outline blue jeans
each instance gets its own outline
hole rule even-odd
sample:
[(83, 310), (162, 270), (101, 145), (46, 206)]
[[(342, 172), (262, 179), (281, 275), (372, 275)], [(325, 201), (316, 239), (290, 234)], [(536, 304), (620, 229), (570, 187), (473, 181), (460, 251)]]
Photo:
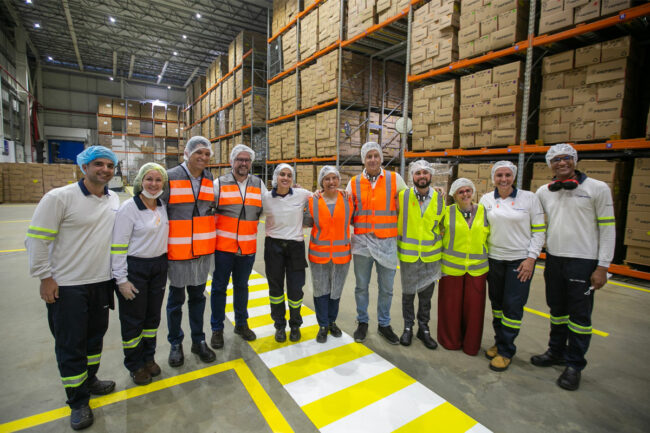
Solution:
[(215, 267), (213, 275), (211, 295), (210, 299), (212, 312), (211, 319), (211, 327), (213, 331), (224, 330), (225, 309), (227, 294), (227, 288), (231, 274), (233, 283), (233, 304), (235, 316), (235, 322), (236, 326), (243, 326), (247, 324), (248, 314), (247, 310), (248, 298), (248, 281), (255, 259), (255, 254), (249, 255), (237, 255), (234, 253), (219, 251), (215, 251), (214, 255), (215, 259)]
[(390, 310), (393, 293), (393, 285), (396, 269), (390, 269), (382, 266), (371, 257), (367, 257), (359, 255), (353, 255), (354, 261), (354, 269), (356, 281), (355, 293), (355, 297), (357, 308), (357, 321), (360, 323), (368, 323), (369, 317), (367, 312), (369, 300), (369, 286), (373, 263), (376, 263), (379, 291), (377, 305), (378, 326), (388, 326), (390, 323)]
[[(181, 325), (182, 315), (182, 307), (185, 301), (185, 287), (177, 287), (169, 285), (169, 289), (167, 306), (168, 336), (169, 343), (173, 345), (182, 343), (184, 335)], [(188, 308), (192, 342), (197, 343), (205, 340), (205, 335), (203, 331), (203, 318), (205, 307), (205, 296), (203, 293), (205, 289), (205, 283), (197, 286), (187, 286), (188, 298)]]

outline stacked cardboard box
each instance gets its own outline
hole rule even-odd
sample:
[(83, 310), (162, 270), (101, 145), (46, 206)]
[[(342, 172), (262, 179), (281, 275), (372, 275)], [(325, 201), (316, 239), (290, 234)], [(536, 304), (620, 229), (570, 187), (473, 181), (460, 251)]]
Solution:
[(108, 117), (99, 117), (97, 118), (98, 124), (98, 131), (101, 132), (108, 133), (112, 132), (112, 119)]
[(460, 28), (458, 35), (458, 42), (459, 58), (462, 59), (512, 45), (525, 38), (527, 32), (528, 0), (493, 0), (489, 2), (481, 0), (461, 0)]
[(269, 126), (269, 154), (268, 159), (271, 160), (288, 159), (296, 157), (295, 144), (295, 120), (283, 123), (276, 124)]
[[(404, 9), (409, 6), (410, 0), (376, 0), (376, 6), (377, 18), (379, 24), (399, 14)], [(434, 0), (434, 4), (439, 1)]]
[[(361, 139), (363, 142), (368, 141), (374, 141), (380, 144), (382, 147), (385, 160), (397, 157), (401, 146), (401, 134), (396, 131), (395, 126), (399, 116), (384, 116), (380, 123), (380, 113), (371, 112), (369, 118), (365, 112), (360, 113), (361, 123), (360, 127)], [(353, 149), (354, 153), (358, 149)]]
[(229, 45), (228, 54), (228, 70), (232, 70), (243, 61), (243, 55), (252, 49), (259, 55), (265, 56), (267, 39), (264, 34), (246, 30), (242, 30)]
[(157, 105), (153, 107), (153, 116), (154, 120), (166, 120), (166, 107), (161, 105)]
[(276, 34), (279, 30), (288, 24), (300, 11), (298, 7), (299, 2), (295, 0), (274, 0), (273, 3), (272, 26), (272, 34)]
[(279, 117), (283, 115), (282, 93), (283, 79), (270, 84), (269, 89), (269, 115), (271, 119)]
[(4, 200), (7, 202), (23, 202), (34, 203), (39, 201), (43, 195), (43, 177), (42, 164), (28, 163), (3, 163), (3, 178)]
[(316, 118), (316, 114), (311, 116), (306, 116), (299, 119), (299, 158), (311, 158), (316, 156), (316, 131), (317, 127)]
[(133, 120), (129, 119), (126, 121), (127, 133), (127, 134), (134, 135), (139, 135), (141, 132), (141, 121), (139, 120)]
[(595, 19), (601, 16), (605, 16), (617, 13), (631, 6), (631, 0), (541, 0), (541, 9), (538, 34), (542, 34), (561, 29), (577, 24)]
[(303, 188), (312, 191), (316, 188), (317, 178), (320, 167), (313, 164), (301, 164), (296, 167), (296, 177), (295, 182)]
[(123, 99), (113, 99), (112, 102), (112, 115), (115, 116), (126, 116), (126, 101)]
[(235, 82), (234, 75), (230, 75), (227, 79), (222, 82), (222, 102), (224, 105), (229, 103), (236, 98), (235, 93)]
[(296, 26), (292, 26), (291, 28), (281, 35), (282, 56), (283, 64), (283, 71), (291, 67), (297, 63), (297, 42), (296, 37), (297, 31)]
[(73, 183), (77, 180), (75, 168), (76, 166), (72, 164), (42, 164), (43, 178), (43, 193), (46, 193), (52, 189), (64, 186)]
[(521, 113), (522, 81), (522, 72), (523, 66), (521, 62), (514, 62), (461, 77), (459, 136), (459, 143), (461, 148), (515, 145), (520, 141), (518, 135)]
[(167, 135), (167, 127), (166, 129), (167, 124), (165, 123), (154, 123), (154, 134), (152, 134), (156, 137), (166, 137)]
[[(320, 35), (319, 30), (319, 8), (315, 8), (300, 20), (300, 57), (302, 61), (319, 50), (319, 39)], [(285, 67), (290, 66), (285, 63)], [(335, 1), (331, 0), (329, 1), (333, 2)]]
[(193, 81), (192, 86), (193, 92), (192, 97), (192, 101), (194, 101), (199, 98), (201, 94), (203, 94), (206, 90), (206, 77), (204, 76), (199, 76)]
[(416, 74), (421, 73), (433, 68), (444, 66), (458, 59), (458, 31), (460, 14), (457, 1), (451, 0), (437, 0), (423, 5), (415, 11), (413, 18), (413, 28), (411, 50), (411, 73)]
[(141, 103), (140, 106), (140, 117), (144, 119), (152, 119), (153, 108), (153, 104), (151, 103)]
[(339, 39), (340, 27), (340, 1), (334, 0), (327, 0), (318, 7), (318, 49), (323, 49), (334, 43)]
[(253, 75), (250, 67), (245, 66), (238, 69), (235, 73), (234, 86), (235, 96), (237, 97), (241, 95), (244, 91), (251, 87), (252, 76), (254, 80), (254, 86), (259, 87), (266, 87), (266, 84), (262, 76), (260, 75), (257, 69)]
[(631, 60), (631, 41), (629, 36), (588, 46), (544, 58), (542, 67), (543, 79), (539, 119), (540, 127), (539, 136), (546, 144), (565, 141), (586, 141), (613, 137), (628, 138), (634, 87), (634, 64)]
[(140, 113), (140, 109), (141, 105), (139, 101), (128, 100), (126, 101), (127, 111), (127, 116), (131, 118), (136, 118), (136, 119), (141, 117)]
[[(251, 95), (250, 93), (243, 97), (244, 103), (244, 124), (248, 125), (252, 123), (257, 125), (264, 124), (266, 117), (266, 95), (260, 94)], [(251, 119), (251, 110), (254, 116)]]
[(340, 165), (339, 170), (341, 177), (340, 188), (344, 189), (350, 181), (352, 177), (356, 176), (361, 174), (364, 168), (362, 165)]
[(628, 202), (624, 242), (627, 247), (626, 261), (632, 263), (650, 266), (650, 158), (637, 158), (635, 162)]
[(227, 59), (225, 55), (221, 55), (216, 57), (214, 61), (209, 65), (206, 76), (206, 87), (209, 88), (215, 84), (227, 73), (228, 69)]
[(98, 114), (101, 114), (112, 115), (112, 100), (111, 98), (103, 97), (98, 97)]
[(429, 85), (413, 90), (413, 119), (412, 150), (416, 151), (453, 148), (458, 148), (459, 87), (457, 79)]
[(166, 116), (167, 120), (174, 121), (178, 121), (179, 119), (178, 112), (179, 114), (179, 107), (174, 105), (167, 105), (166, 108)]
[(292, 74), (282, 79), (282, 91), (281, 95), (282, 105), (282, 115), (286, 115), (292, 113), (298, 109), (297, 101), (296, 96), (296, 74)]
[[(344, 35), (346, 39), (353, 37), (375, 24), (377, 24), (377, 18), (375, 10), (375, 6), (376, 0), (348, 0), (347, 5), (347, 35)], [(329, 0), (331, 3), (333, 0)]]

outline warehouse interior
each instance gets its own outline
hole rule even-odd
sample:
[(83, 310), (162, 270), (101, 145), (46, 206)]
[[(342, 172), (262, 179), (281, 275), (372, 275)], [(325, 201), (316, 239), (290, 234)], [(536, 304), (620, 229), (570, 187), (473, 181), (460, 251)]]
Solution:
[[(635, 0), (136, 0), (1, 0), (0, 7), (0, 271), (5, 278), (6, 301), (0, 306), (3, 344), (1, 378), (6, 391), (0, 398), (0, 431), (62, 431), (69, 428), (45, 307), (38, 297), (38, 281), (29, 277), (24, 238), (37, 202), (49, 191), (81, 179), (75, 156), (90, 145), (105, 145), (118, 155), (119, 164), (111, 186), (126, 201), (139, 167), (150, 161), (172, 168), (183, 162), (186, 140), (199, 134), (212, 142), (210, 169), (215, 177), (230, 172), (229, 153), (236, 144), (245, 143), (257, 153), (251, 171), (269, 185), (273, 169), (282, 162), (294, 166), (298, 185), (315, 191), (319, 169), (326, 164), (339, 166), (343, 186), (363, 169), (359, 151), (365, 141), (381, 144), (385, 167), (406, 176), (409, 162), (422, 158), (435, 164), (434, 185), (446, 191), (453, 180), (464, 176), (476, 184), (475, 200), (494, 189), (490, 176), (492, 163), (506, 158), (519, 166), (517, 186), (533, 192), (553, 178), (543, 156), (550, 145), (570, 141), (579, 152), (578, 170), (609, 185), (615, 207), (616, 249), (609, 282), (596, 294), (591, 345), (580, 391), (566, 393), (554, 384), (560, 368), (541, 369), (530, 365), (529, 357), (546, 349), (549, 325), (543, 278), (544, 260), (538, 260), (514, 363), (504, 374), (490, 371), (483, 352), (492, 342), (491, 315), (486, 311), (481, 353), (475, 357), (439, 348), (432, 352), (417, 341), (410, 347), (388, 345), (373, 329), (363, 345), (350, 339), (355, 327), (354, 274), (347, 275), (338, 322), (345, 337), (320, 349), (312, 342), (317, 332), (309, 277), (305, 288), (303, 341), (278, 345), (261, 317), (269, 314), (263, 254), (256, 255), (249, 308), (258, 312), (258, 342), (248, 343), (236, 337), (227, 323), (225, 347), (210, 366), (191, 355), (178, 370), (166, 365), (169, 343), (159, 335), (157, 359), (163, 368), (162, 378), (144, 387), (134, 386), (123, 366), (117, 311), (112, 312), (99, 375), (117, 381), (116, 394), (91, 401), (97, 420), (88, 431), (386, 431), (645, 432), (649, 424), (650, 378), (647, 369), (650, 292), (650, 117), (650, 2)], [(398, 269), (391, 312), (394, 332), (402, 332), (401, 289)], [(376, 308), (377, 280), (372, 278), (370, 312)], [(367, 372), (361, 378), (348, 373), (355, 361)], [(258, 254), (265, 239), (263, 220), (258, 231)], [(435, 329), (437, 305), (434, 293), (431, 326)]]

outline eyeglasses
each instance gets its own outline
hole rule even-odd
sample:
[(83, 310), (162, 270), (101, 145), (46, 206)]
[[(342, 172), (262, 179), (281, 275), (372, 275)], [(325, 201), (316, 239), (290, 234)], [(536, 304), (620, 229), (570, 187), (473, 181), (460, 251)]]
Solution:
[(241, 163), (250, 163), (251, 161), (251, 159), (247, 159), (235, 158), (235, 161)]
[(566, 156), (561, 156), (555, 157), (551, 159), (551, 163), (557, 163), (561, 161), (568, 161), (573, 160), (573, 157), (569, 155), (564, 155)]

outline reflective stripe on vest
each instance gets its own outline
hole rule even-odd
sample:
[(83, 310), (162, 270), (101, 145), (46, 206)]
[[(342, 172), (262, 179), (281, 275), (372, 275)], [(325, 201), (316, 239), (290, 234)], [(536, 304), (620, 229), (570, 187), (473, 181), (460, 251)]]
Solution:
[(427, 206), (423, 215), (421, 208), (412, 188), (399, 192), (400, 207), (398, 221), (397, 253), (399, 260), (411, 263), (416, 262), (418, 258), (424, 262), (432, 262), (440, 259), (442, 250), (442, 238), (439, 224), (443, 217), (444, 203), (441, 195), (434, 191), (434, 196)]
[(246, 255), (256, 253), (258, 221), (262, 211), (261, 188), (261, 180), (254, 176), (249, 177), (244, 198), (242, 198), (238, 184), (231, 173), (219, 178), (219, 202), (217, 207), (216, 236), (216, 250), (235, 253), (239, 251)]
[(353, 221), (355, 234), (373, 233), (379, 238), (395, 237), (398, 233), (397, 226), (398, 215), (393, 194), (397, 191), (397, 177), (395, 173), (385, 170), (384, 175), (378, 178), (374, 188), (369, 180), (363, 174), (353, 177), (351, 183), (354, 206)]
[(489, 231), (487, 216), (483, 206), (480, 204), (470, 228), (455, 204), (448, 207), (445, 214), (442, 259), (442, 272), (447, 275), (458, 276), (468, 273), (473, 276), (483, 275), (489, 270), (486, 242)]
[(350, 231), (349, 227), (352, 208), (351, 199), (343, 199), (343, 195), (339, 192), (334, 210), (334, 214), (332, 215), (324, 199), (311, 197), (308, 202), (308, 209), (314, 221), (311, 233), (308, 254), (309, 260), (314, 263), (324, 264), (331, 261), (336, 264), (343, 264), (347, 263), (351, 260)]

